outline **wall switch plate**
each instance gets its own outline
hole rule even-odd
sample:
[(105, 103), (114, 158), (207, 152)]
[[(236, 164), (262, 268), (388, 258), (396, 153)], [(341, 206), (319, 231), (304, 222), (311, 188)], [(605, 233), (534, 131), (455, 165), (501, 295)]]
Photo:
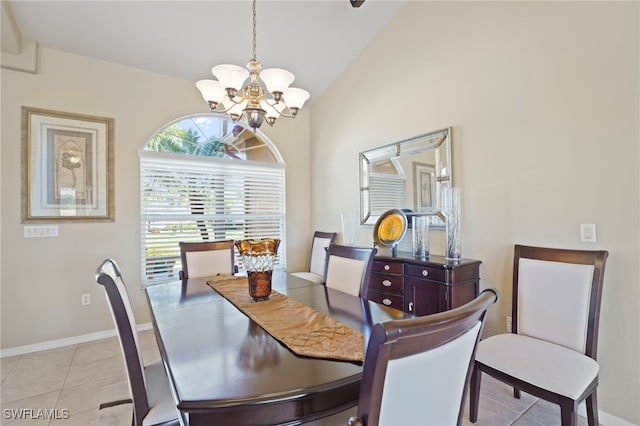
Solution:
[(512, 317), (510, 316), (506, 316), (506, 329), (508, 333), (512, 332)]
[(30, 225), (28, 226), (24, 226), (24, 238), (39, 238), (54, 237), (58, 237), (58, 225)]
[(596, 241), (596, 228), (595, 224), (581, 224), (580, 227), (580, 236), (581, 242), (591, 242), (595, 243)]

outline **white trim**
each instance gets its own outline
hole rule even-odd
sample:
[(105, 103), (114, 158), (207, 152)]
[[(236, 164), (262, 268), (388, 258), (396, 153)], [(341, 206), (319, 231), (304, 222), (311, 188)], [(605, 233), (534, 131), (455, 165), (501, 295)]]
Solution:
[[(608, 413), (598, 409), (598, 416), (599, 424), (605, 426), (634, 426), (636, 425), (625, 420)], [(583, 401), (578, 407), (578, 414), (585, 418), (587, 417), (586, 406)]]
[[(102, 339), (117, 336), (117, 332), (115, 328), (114, 329), (106, 330), (67, 338), (59, 339), (21, 346), (0, 350), (0, 358), (21, 355), (29, 353), (52, 349)], [(137, 331), (143, 331), (152, 329), (152, 323), (143, 323), (136, 326)]]

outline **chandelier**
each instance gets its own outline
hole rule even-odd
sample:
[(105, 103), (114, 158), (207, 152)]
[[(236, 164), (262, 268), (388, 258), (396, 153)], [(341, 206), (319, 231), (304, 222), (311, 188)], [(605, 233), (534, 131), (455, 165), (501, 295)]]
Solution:
[(261, 71), (262, 65), (256, 58), (256, 0), (253, 0), (253, 58), (247, 62), (246, 68), (231, 64), (225, 64), (214, 66), (211, 71), (218, 80), (200, 80), (195, 84), (208, 104), (212, 112), (226, 113), (235, 121), (245, 118), (248, 125), (254, 129), (259, 128), (264, 120), (272, 126), (279, 117), (294, 118), (304, 103), (310, 96), (308, 92), (299, 88), (289, 87), (295, 76), (287, 70), (276, 68), (265, 69)]

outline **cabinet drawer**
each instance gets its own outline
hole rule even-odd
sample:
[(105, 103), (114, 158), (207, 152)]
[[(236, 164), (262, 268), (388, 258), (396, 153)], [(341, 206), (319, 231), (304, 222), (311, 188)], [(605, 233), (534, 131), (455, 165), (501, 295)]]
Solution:
[(387, 294), (375, 291), (369, 291), (368, 295), (368, 299), (377, 303), (395, 308), (399, 310), (404, 310), (404, 297), (401, 295)]
[(379, 272), (397, 274), (403, 274), (403, 263), (391, 262), (378, 261), (374, 261), (372, 267), (372, 271)]
[(376, 291), (387, 292), (401, 294), (404, 292), (403, 282), (404, 280), (402, 275), (379, 274), (374, 272), (370, 275), (369, 289)]
[(445, 278), (446, 276), (446, 270), (443, 268), (438, 268), (416, 265), (407, 265), (406, 271), (406, 275), (408, 276), (442, 282), (446, 282)]

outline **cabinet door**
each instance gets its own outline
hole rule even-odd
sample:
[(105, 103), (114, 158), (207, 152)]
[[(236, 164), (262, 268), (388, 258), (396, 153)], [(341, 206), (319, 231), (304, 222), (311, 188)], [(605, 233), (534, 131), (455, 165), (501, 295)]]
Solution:
[(405, 278), (405, 310), (419, 316), (427, 315), (440, 312), (446, 310), (445, 289), (445, 285), (433, 281), (425, 280), (421, 280), (413, 278)]
[(479, 290), (479, 281), (468, 281), (460, 283), (454, 286), (450, 287), (450, 296), (447, 305), (446, 309), (451, 309), (456, 308), (465, 304), (469, 302), (478, 296)]

